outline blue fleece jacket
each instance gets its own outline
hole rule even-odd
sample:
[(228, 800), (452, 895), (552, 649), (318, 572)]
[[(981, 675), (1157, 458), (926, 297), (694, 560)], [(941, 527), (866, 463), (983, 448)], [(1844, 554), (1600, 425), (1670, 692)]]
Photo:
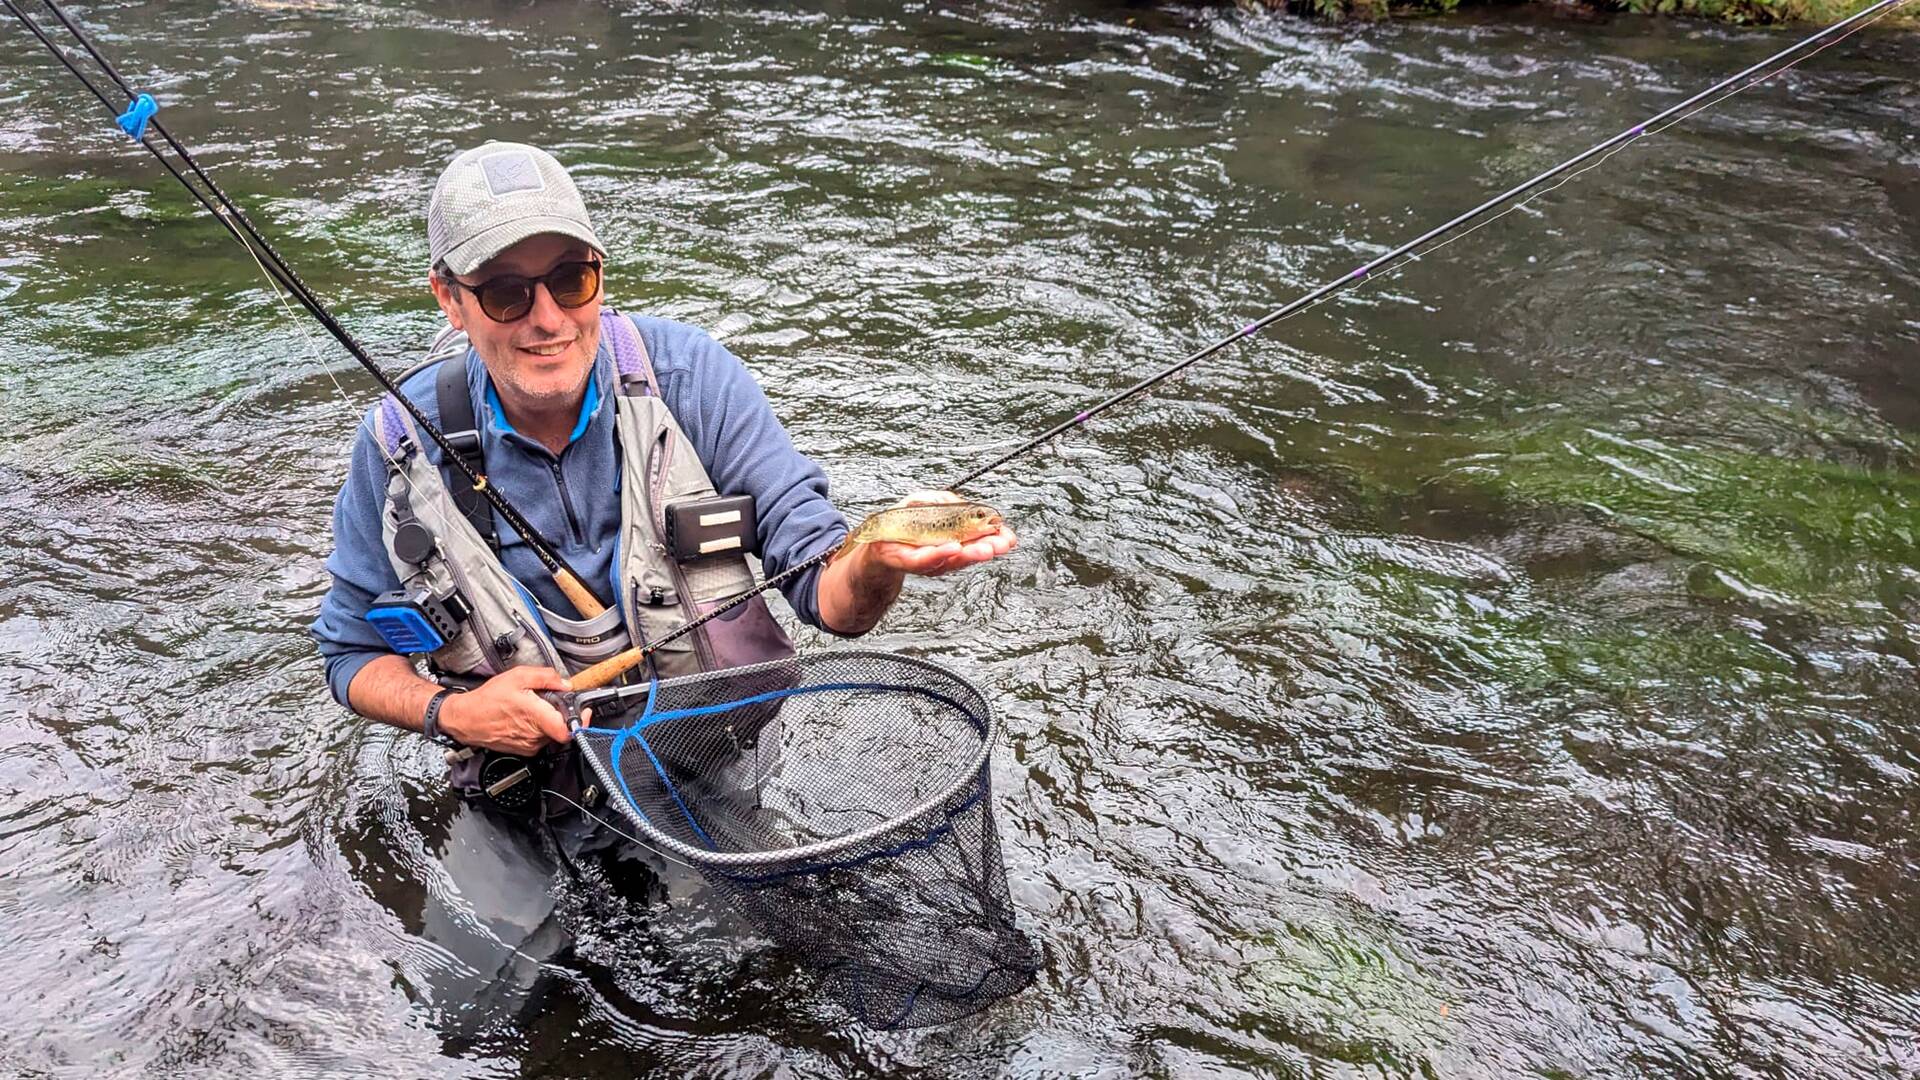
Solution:
[[(653, 364), (663, 401), (688, 437), (719, 493), (752, 495), (758, 516), (758, 540), (766, 574), (779, 572), (839, 542), (848, 527), (830, 501), (823, 471), (796, 450), (746, 366), (726, 348), (695, 327), (660, 319), (632, 316)], [(615, 430), (616, 368), (603, 338), (573, 439), (557, 458), (542, 445), (513, 431), (502, 413), (483, 364), (470, 348), (466, 356), (467, 377), (489, 480), (587, 582), (609, 582), (619, 521), (620, 460)], [(386, 506), (387, 468), (374, 438), (371, 412), (359, 430), (334, 516), (335, 549), (326, 564), (334, 580), (311, 630), (326, 665), (326, 677), (335, 699), (346, 705), (348, 684), (367, 662), (392, 652), (363, 616), (376, 595), (400, 587), (381, 540), (381, 522)], [(572, 609), (526, 543), (495, 514), (503, 564), (546, 607), (568, 614)], [(781, 587), (791, 607), (806, 624), (820, 626), (815, 590), (820, 569), (816, 568)], [(406, 381), (401, 391), (439, 425), (433, 367)], [(443, 457), (430, 443), (424, 451), (437, 466)]]

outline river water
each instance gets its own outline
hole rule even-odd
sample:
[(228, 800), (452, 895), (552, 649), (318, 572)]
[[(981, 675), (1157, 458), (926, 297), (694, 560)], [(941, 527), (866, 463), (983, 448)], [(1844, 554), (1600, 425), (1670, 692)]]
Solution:
[[(859, 1032), (787, 960), (679, 902), (555, 881), (559, 944), (507, 971), (464, 970), (472, 994), (435, 993), (464, 962), (437, 931), (484, 882), (452, 865), (452, 809), (424, 745), (353, 720), (327, 698), (305, 628), (325, 588), (330, 507), (371, 381), (267, 292), (256, 269), (18, 28), (6, 31), (0, 78), (0, 1074), (262, 1076), (1910, 1076), (1920, 1072), (1920, 688), (1920, 365), (1920, 37), (1869, 31), (1363, 291), (1299, 317), (978, 487), (1023, 533), (1016, 555), (969, 575), (914, 586), (870, 643), (939, 660), (985, 687), (1007, 729), (992, 768), (1014, 903), (1045, 958), (1035, 987), (967, 1022), (900, 1036)], [(487, 136), (540, 142), (572, 165), (614, 254), (612, 300), (707, 327), (743, 357), (849, 509), (943, 480), (1181, 352), (1786, 43), (1781, 34), (1639, 18), (1597, 22), (1518, 9), (1426, 21), (1337, 27), (1247, 10), (1020, 1), (774, 4), (192, 2), (85, 6), (105, 45), (359, 336), (397, 368), (432, 335), (422, 208), (441, 163)]]

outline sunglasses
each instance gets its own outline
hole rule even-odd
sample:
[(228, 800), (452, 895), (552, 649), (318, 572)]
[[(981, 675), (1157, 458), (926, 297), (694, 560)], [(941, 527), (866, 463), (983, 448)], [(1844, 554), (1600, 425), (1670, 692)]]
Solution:
[(448, 276), (448, 283), (473, 293), (482, 311), (495, 322), (507, 323), (516, 321), (526, 316), (534, 304), (536, 287), (544, 284), (555, 303), (563, 309), (578, 309), (599, 295), (602, 282), (602, 267), (599, 261), (573, 261), (559, 264), (541, 277), (532, 278), (516, 275), (500, 275), (472, 285)]

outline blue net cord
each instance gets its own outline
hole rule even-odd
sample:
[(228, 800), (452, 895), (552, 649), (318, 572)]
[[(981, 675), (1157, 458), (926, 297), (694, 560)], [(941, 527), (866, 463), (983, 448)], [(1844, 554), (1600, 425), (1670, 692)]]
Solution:
[(609, 750), (614, 775), (628, 804), (644, 817), (633, 797), (620, 764), (621, 756), (628, 738), (636, 738), (668, 793), (693, 830), (711, 851), (716, 847), (684, 801), (641, 731), (649, 725), (674, 716), (671, 712), (654, 716), (652, 709), (659, 683), (656, 679), (649, 683), (647, 696), (641, 714), (632, 725), (621, 729), (615, 734)]
[[(754, 704), (759, 704), (801, 694), (834, 691), (871, 691), (901, 693), (910, 693), (936, 700), (965, 715), (976, 731), (984, 734), (984, 721), (974, 716), (972, 711), (950, 697), (924, 687), (881, 683), (825, 683), (817, 685), (782, 689), (717, 704), (663, 712), (653, 715), (651, 721), (643, 721), (649, 723), (715, 714)], [(648, 703), (650, 709), (653, 692), (650, 687)]]
[(882, 858), (893, 858), (913, 851), (930, 849), (953, 830), (955, 819), (976, 805), (987, 791), (983, 773), (982, 780), (964, 801), (945, 810), (943, 822), (929, 830), (923, 837), (907, 840), (893, 847), (865, 854), (854, 859), (828, 862), (812, 863), (768, 874), (758, 875), (724, 874), (729, 880), (757, 885), (817, 874), (829, 870), (850, 870)]
[[(670, 797), (691, 828), (709, 850), (718, 850), (681, 796), (642, 732), (649, 726), (666, 721), (710, 715), (808, 693), (857, 691), (906, 692), (934, 699), (966, 716), (976, 731), (985, 734), (984, 721), (951, 697), (923, 687), (881, 683), (830, 683), (772, 691), (718, 704), (654, 713), (653, 707), (659, 683), (657, 678), (650, 682), (641, 714), (632, 724), (613, 731), (609, 752), (610, 768), (628, 805), (644, 820), (646, 816), (633, 796), (621, 766), (621, 756), (629, 739), (636, 739)], [(907, 841), (893, 849), (873, 853), (844, 864), (848, 868), (885, 856), (895, 856), (930, 846), (951, 829), (951, 817), (971, 807), (984, 792), (984, 783), (966, 801), (948, 811), (948, 822), (932, 830), (924, 839)], [(739, 876), (738, 880), (759, 883), (838, 867), (841, 863), (823, 865), (759, 876)], [(583, 727), (580, 733), (606, 734), (610, 729)]]

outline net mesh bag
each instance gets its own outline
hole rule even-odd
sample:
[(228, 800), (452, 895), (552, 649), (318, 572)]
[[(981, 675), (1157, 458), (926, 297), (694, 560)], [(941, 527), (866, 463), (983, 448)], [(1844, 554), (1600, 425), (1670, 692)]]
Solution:
[(988, 759), (998, 728), (981, 694), (966, 681), (925, 661), (891, 654), (846, 650), (661, 681), (647, 688), (645, 703), (614, 726), (582, 728), (576, 739), (613, 807), (643, 840), (690, 864), (760, 930), (822, 977), (831, 995), (870, 1028), (889, 1029), (941, 1024), (970, 1014), (1029, 985), (1039, 964), (1032, 943), (1017, 929), (992, 811)]

